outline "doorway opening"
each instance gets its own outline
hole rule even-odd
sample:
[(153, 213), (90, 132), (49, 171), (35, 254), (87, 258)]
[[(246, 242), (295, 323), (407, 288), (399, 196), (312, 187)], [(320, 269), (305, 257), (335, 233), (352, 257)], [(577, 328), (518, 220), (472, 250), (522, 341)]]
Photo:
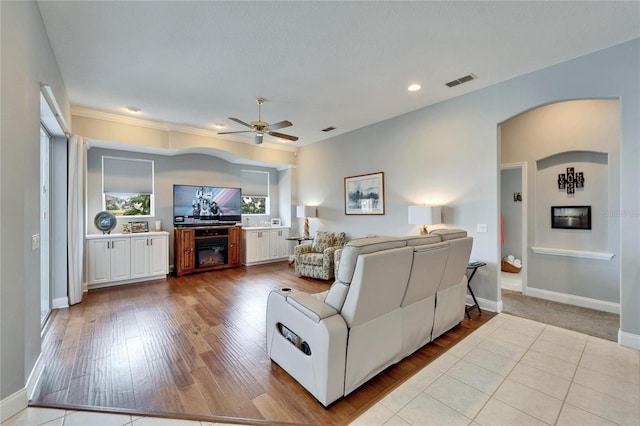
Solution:
[(50, 156), (52, 139), (51, 135), (45, 126), (41, 123), (40, 130), (40, 184), (39, 188), (40, 196), (40, 222), (39, 241), (37, 241), (38, 237), (34, 235), (34, 241), (32, 241), (32, 247), (37, 248), (38, 243), (40, 247), (40, 315), (41, 327), (43, 327), (52, 309), (51, 273), (50, 250), (50, 207), (51, 203), (50, 196), (50, 177), (51, 163)]
[(516, 291), (526, 295), (526, 277), (527, 235), (526, 230), (527, 220), (526, 216), (528, 195), (526, 190), (527, 172), (527, 166), (525, 162), (501, 165), (500, 176), (500, 214), (501, 236), (501, 258), (509, 263), (503, 267), (500, 273), (500, 281), (501, 289)]

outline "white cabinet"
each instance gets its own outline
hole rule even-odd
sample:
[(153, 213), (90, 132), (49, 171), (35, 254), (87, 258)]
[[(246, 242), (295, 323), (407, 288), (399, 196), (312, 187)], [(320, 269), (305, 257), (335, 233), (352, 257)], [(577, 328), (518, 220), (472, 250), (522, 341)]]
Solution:
[(283, 229), (274, 229), (270, 230), (270, 258), (275, 259), (288, 258), (289, 254), (289, 243), (286, 239), (289, 235), (289, 228)]
[(87, 274), (86, 282), (89, 288), (95, 288), (161, 278), (165, 277), (168, 273), (168, 232), (154, 232), (152, 233), (125, 235), (121, 234), (111, 235), (90, 235), (86, 237), (86, 249), (85, 258)]
[(131, 278), (143, 278), (151, 276), (164, 275), (168, 274), (168, 237), (161, 235), (152, 235), (148, 236), (136, 236), (131, 238)]
[(279, 227), (277, 228), (261, 227), (259, 228), (243, 228), (243, 264), (248, 265), (266, 263), (283, 259), (288, 257), (288, 245), (286, 239), (289, 234), (289, 228)]
[(88, 284), (101, 284), (113, 281), (125, 280), (130, 278), (130, 238), (112, 238), (88, 240)]

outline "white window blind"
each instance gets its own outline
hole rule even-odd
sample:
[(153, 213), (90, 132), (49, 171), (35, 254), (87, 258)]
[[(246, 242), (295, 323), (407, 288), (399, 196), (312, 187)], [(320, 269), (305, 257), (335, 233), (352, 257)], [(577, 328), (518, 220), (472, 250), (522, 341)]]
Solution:
[(269, 195), (269, 173), (267, 172), (248, 170), (241, 170), (241, 176), (242, 192), (243, 196), (268, 197)]
[(152, 160), (132, 159), (109, 157), (103, 156), (103, 193), (130, 193), (153, 194), (154, 164)]

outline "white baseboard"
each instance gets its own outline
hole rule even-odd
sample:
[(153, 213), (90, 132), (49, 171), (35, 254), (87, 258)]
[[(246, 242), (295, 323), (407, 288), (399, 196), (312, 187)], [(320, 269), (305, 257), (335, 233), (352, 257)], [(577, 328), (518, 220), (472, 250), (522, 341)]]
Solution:
[(28, 395), (27, 390), (28, 389), (24, 388), (0, 401), (0, 423), (4, 422), (8, 419), (27, 407), (28, 403)]
[(0, 401), (0, 423), (1, 423), (13, 416), (28, 406), (28, 401), (32, 399), (42, 376), (45, 366), (43, 360), (42, 352), (36, 361), (36, 362), (30, 374), (25, 387), (12, 395)]
[(68, 301), (68, 297), (64, 296), (66, 297), (54, 298), (52, 301), (52, 309), (61, 309), (68, 308), (69, 306)]
[(41, 352), (31, 372), (27, 381), (26, 387), (27, 391), (28, 399), (32, 399), (35, 391), (39, 383), (41, 378), (44, 371), (45, 366), (43, 360), (43, 356)]
[(547, 290), (529, 287), (526, 287), (526, 295), (543, 299), (597, 310), (611, 313), (620, 314), (620, 307), (619, 303), (615, 303), (579, 296), (555, 292)]
[(620, 345), (635, 349), (640, 351), (640, 335), (624, 332), (620, 329), (618, 332), (618, 342)]
[[(476, 299), (481, 309), (493, 312), (502, 312), (503, 308), (503, 304), (502, 301), (498, 301), (498, 302), (487, 299), (476, 297)], [(473, 305), (474, 303), (473, 299), (470, 294), (466, 296), (466, 301), (468, 305)]]

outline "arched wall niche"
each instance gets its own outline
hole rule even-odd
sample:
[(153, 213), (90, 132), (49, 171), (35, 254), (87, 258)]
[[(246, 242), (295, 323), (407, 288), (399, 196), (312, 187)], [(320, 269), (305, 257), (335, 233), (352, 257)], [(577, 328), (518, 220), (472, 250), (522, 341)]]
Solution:
[[(620, 245), (619, 218), (609, 213), (619, 208), (620, 200), (620, 108), (618, 99), (579, 99), (554, 102), (527, 110), (501, 123), (499, 127), (500, 164), (527, 163), (526, 187), (522, 190), (527, 197), (524, 250), (526, 254), (527, 294), (579, 304), (586, 300), (594, 302), (589, 306), (611, 311), (619, 308), (619, 259), (615, 256)], [(588, 205), (592, 206), (592, 230), (551, 229), (551, 206)], [(575, 172), (583, 172), (585, 186), (570, 193), (558, 187), (558, 176), (572, 167)], [(572, 256), (577, 252), (585, 252), (588, 256)], [(546, 254), (540, 254), (539, 247)], [(591, 252), (597, 256), (588, 257)], [(609, 257), (599, 255), (609, 253)]]

